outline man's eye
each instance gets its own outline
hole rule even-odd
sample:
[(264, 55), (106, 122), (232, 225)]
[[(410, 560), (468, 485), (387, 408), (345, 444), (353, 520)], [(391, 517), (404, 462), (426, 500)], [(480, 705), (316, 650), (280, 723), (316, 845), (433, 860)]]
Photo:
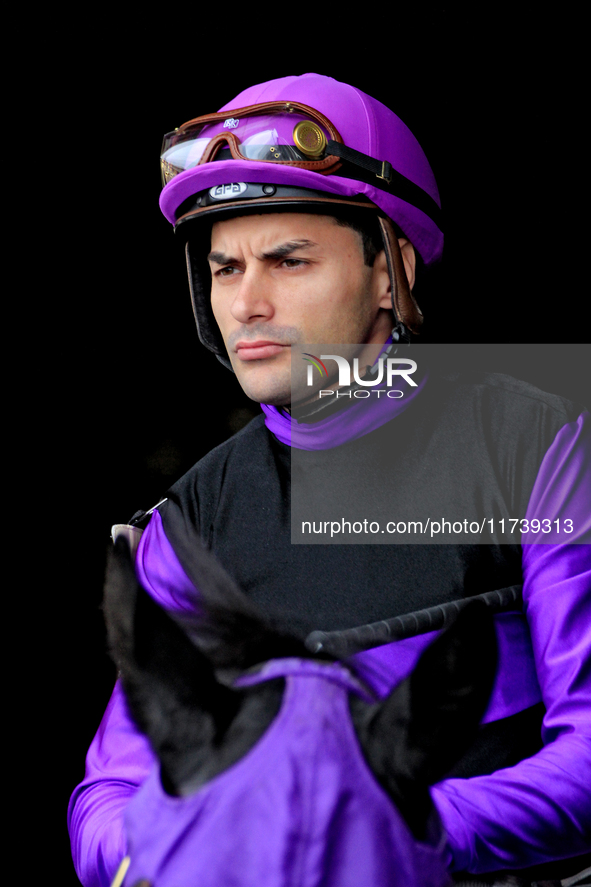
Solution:
[(215, 276), (228, 277), (232, 275), (237, 272), (236, 268), (232, 266), (228, 266), (218, 270)]
[(294, 268), (300, 266), (308, 264), (304, 260), (292, 258), (288, 258), (283, 260), (284, 265), (289, 268)]

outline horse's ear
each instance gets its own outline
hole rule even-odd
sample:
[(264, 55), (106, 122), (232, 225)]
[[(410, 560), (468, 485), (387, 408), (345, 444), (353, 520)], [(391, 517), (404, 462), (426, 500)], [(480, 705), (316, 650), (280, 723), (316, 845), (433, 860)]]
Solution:
[(120, 536), (109, 553), (104, 594), (104, 608), (111, 654), (120, 672), (130, 712), (138, 727), (146, 734), (162, 764), (163, 785), (175, 795), (198, 765), (198, 757), (208, 745), (223, 734), (233, 719), (238, 708), (237, 694), (217, 681), (211, 664), (170, 616), (150, 598), (138, 582), (127, 542)]
[(493, 618), (482, 602), (467, 604), (452, 625), (425, 650), (412, 674), (396, 688), (384, 702), (367, 710), (358, 727), (362, 746), (373, 772), (391, 796), (415, 833), (420, 833), (427, 819), (430, 807), (428, 787), (443, 778), (470, 747), (476, 737), (478, 726), (487, 706), (496, 673), (497, 649)]
[(274, 620), (269, 613), (264, 613), (248, 598), (200, 539), (184, 539), (180, 537), (176, 542), (182, 555), (181, 563), (199, 593), (199, 605), (195, 614), (187, 616), (183, 623), (187, 631), (216, 668), (244, 670), (270, 659), (290, 656), (307, 658), (311, 655), (296, 633), (292, 633), (293, 626), (286, 630), (283, 619)]

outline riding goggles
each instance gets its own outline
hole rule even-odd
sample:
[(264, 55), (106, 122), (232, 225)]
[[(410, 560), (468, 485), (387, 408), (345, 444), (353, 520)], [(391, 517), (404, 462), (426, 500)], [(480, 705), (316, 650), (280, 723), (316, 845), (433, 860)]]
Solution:
[(216, 159), (225, 159), (228, 155), (237, 160), (261, 161), (293, 165), (329, 174), (339, 164), (338, 157), (325, 154), (330, 141), (342, 144), (342, 138), (332, 123), (322, 114), (309, 106), (296, 102), (268, 102), (202, 116), (189, 121), (176, 130), (164, 136), (161, 157), (161, 165), (163, 186), (181, 172)]

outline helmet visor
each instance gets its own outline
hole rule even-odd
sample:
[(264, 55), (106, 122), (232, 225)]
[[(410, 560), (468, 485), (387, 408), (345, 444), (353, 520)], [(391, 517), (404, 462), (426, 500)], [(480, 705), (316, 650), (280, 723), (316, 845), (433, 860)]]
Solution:
[(256, 106), (210, 115), (190, 121), (175, 131), (164, 136), (161, 157), (161, 166), (163, 186), (181, 172), (215, 159), (222, 150), (229, 151), (231, 156), (236, 159), (305, 165), (324, 158), (328, 140), (342, 141), (334, 126), (318, 112), (301, 105), (283, 103), (272, 107)]

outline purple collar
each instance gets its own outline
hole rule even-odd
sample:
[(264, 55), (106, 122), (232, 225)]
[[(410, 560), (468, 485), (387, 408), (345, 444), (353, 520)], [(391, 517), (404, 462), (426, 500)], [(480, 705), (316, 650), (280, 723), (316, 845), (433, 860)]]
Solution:
[[(403, 392), (403, 397), (390, 397), (384, 385), (380, 385), (373, 389), (371, 396), (352, 399), (351, 404), (323, 419), (310, 423), (299, 422), (281, 409), (273, 405), (261, 404), (267, 428), (281, 442), (295, 448), (305, 450), (317, 450), (330, 449), (356, 439), (378, 428), (404, 412), (424, 388), (427, 378), (426, 373), (416, 387), (411, 387), (402, 377), (398, 389)], [(389, 338), (382, 349), (381, 354), (393, 341)], [(378, 395), (377, 390), (384, 392)]]

